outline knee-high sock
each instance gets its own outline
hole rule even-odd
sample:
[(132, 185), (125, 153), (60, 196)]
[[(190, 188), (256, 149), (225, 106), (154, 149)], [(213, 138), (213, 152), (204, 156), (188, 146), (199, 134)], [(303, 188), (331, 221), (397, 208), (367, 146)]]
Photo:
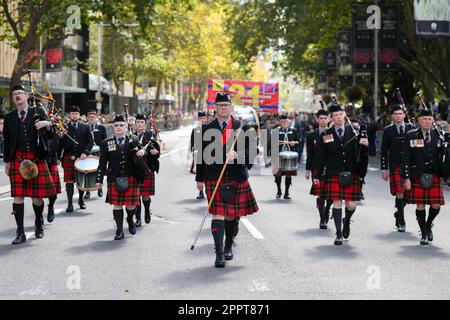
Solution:
[(126, 209), (127, 215), (127, 219), (132, 220), (132, 219), (136, 212), (136, 208), (132, 210)]
[(79, 203), (83, 203), (84, 201), (84, 194), (85, 192), (81, 190), (78, 189), (79, 197), (78, 203), (79, 201)]
[(417, 221), (421, 230), (422, 234), (422, 235), (426, 234), (426, 213), (425, 209), (421, 210), (416, 210), (416, 215)]
[(144, 204), (145, 212), (149, 212), (150, 210), (151, 198), (148, 199), (150, 200), (142, 200), (143, 204)]
[(342, 235), (342, 208), (340, 209), (333, 208), (333, 218), (335, 223), (337, 235), (340, 236)]
[(288, 176), (286, 176), (285, 179), (285, 194), (288, 194), (290, 186), (292, 185), (292, 177)]
[(119, 231), (123, 231), (123, 220), (124, 214), (123, 209), (119, 209), (121, 210), (113, 210), (113, 216), (116, 223), (117, 229)]
[(36, 225), (40, 226), (41, 225), (42, 217), (43, 217), (44, 203), (40, 204), (42, 205), (37, 205), (33, 204), (33, 208), (35, 215), (35, 221)]
[(141, 220), (141, 209), (142, 209), (141, 205), (137, 205), (139, 206), (136, 206), (136, 218), (137, 220)]
[(322, 218), (324, 215), (324, 208), (325, 200), (319, 197), (316, 200), (316, 205), (319, 212), (320, 217)]
[(55, 203), (57, 198), (57, 196), (52, 196), (54, 197), (49, 197), (49, 210), (52, 209), (53, 209)]
[(279, 194), (280, 193), (282, 192), (281, 189), (281, 183), (282, 177), (280, 176), (276, 176), (275, 178), (275, 182), (277, 186), (277, 190)]
[(348, 224), (349, 223), (352, 216), (356, 210), (356, 208), (352, 211), (350, 211), (346, 206), (345, 211), (345, 220)]
[(232, 247), (234, 236), (236, 224), (240, 223), (235, 219), (230, 221), (227, 220), (226, 219), (224, 224), (225, 228), (225, 248), (229, 248), (228, 249)]
[(74, 184), (72, 183), (66, 183), (66, 194), (67, 192), (68, 205), (72, 205), (73, 200), (74, 188)]
[(435, 209), (431, 207), (429, 209), (429, 215), (426, 224), (427, 224), (427, 228), (431, 228), (431, 226), (434, 220), (439, 213), (440, 211), (440, 207), (439, 209)]
[(214, 240), (216, 253), (221, 254), (223, 253), (223, 242), (224, 238), (225, 224), (224, 220), (212, 220), (211, 225), (211, 230)]
[(13, 204), (13, 207), (14, 215), (18, 229), (18, 232), (19, 234), (24, 233), (24, 205), (23, 203), (21, 204)]
[(405, 204), (404, 199), (396, 198), (395, 201), (395, 205), (399, 214), (399, 217), (403, 218), (404, 216), (404, 210)]
[(333, 201), (331, 200), (326, 200), (326, 205), (325, 209), (324, 213), (325, 211), (325, 216), (328, 216), (329, 214), (330, 209), (333, 203)]

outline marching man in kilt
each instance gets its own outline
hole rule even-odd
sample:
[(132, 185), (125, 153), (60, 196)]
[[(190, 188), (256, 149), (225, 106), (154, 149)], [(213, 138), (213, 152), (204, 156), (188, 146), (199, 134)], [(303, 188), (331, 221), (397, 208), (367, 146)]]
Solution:
[[(445, 204), (443, 191), (440, 180), (441, 176), (440, 172), (442, 159), (444, 142), (440, 137), (438, 130), (433, 128), (433, 115), (431, 110), (423, 109), (418, 116), (419, 128), (409, 131), (406, 136), (405, 154), (402, 164), (402, 176), (405, 180), (404, 183), (406, 191), (405, 199), (408, 204), (417, 204), (416, 211), (417, 221), (419, 225), (421, 233), (420, 245), (428, 245), (429, 241), (433, 241), (433, 234), (432, 229), (434, 220), (439, 213), (441, 205)], [(430, 205), (428, 219), (426, 219), (426, 205)]]
[[(68, 206), (65, 212), (74, 212), (73, 203), (74, 185), (76, 177), (74, 164), (77, 158), (84, 159), (90, 154), (93, 144), (93, 139), (88, 126), (80, 122), (80, 109), (76, 106), (72, 106), (69, 113), (68, 134), (74, 141), (73, 141), (65, 135), (61, 139), (59, 154), (64, 171), (64, 181), (66, 184), (66, 190), (68, 201)], [(86, 209), (86, 206), (84, 202), (84, 191), (78, 190), (79, 194), (79, 198), (78, 202), (80, 209)], [(75, 140), (78, 144), (74, 143)]]
[[(285, 115), (280, 115), (280, 127), (276, 129), (278, 132), (280, 145), (279, 146), (279, 152), (285, 151), (290, 151), (295, 150), (296, 146), (300, 141), (300, 136), (298, 130), (290, 127), (290, 119)], [(275, 182), (277, 186), (277, 191), (276, 198), (280, 199), (282, 195), (281, 182), (282, 184), (282, 177), (285, 176), (285, 188), (284, 199), (289, 200), (292, 198), (289, 195), (289, 189), (292, 184), (292, 176), (296, 176), (298, 172), (294, 171), (282, 172), (276, 162), (275, 162), (273, 167), (275, 179)]]
[(50, 224), (55, 219), (54, 206), (57, 198), (57, 194), (61, 194), (61, 185), (59, 173), (58, 168), (58, 154), (60, 139), (59, 135), (56, 132), (49, 141), (49, 150), (48, 164), (53, 183), (55, 187), (56, 193), (54, 196), (49, 197), (49, 203), (48, 207), (47, 220)]
[[(151, 210), (150, 212), (151, 196), (155, 196), (155, 172), (159, 173), (159, 168), (160, 147), (153, 132), (154, 131), (146, 130), (147, 123), (145, 114), (137, 114), (135, 121), (136, 131), (135, 133), (138, 138), (140, 147), (150, 151), (145, 158), (147, 166), (150, 170), (145, 174), (144, 181), (140, 186), (140, 197), (141, 195), (145, 211), (145, 223), (148, 224), (151, 222)], [(141, 203), (138, 204), (136, 211), (136, 227), (140, 227), (142, 225), (141, 218)]]
[[(93, 147), (91, 150), (90, 155), (99, 156), (99, 147), (103, 140), (107, 138), (106, 129), (103, 125), (99, 124), (98, 123), (97, 115), (96, 110), (92, 109), (92, 110), (88, 111), (87, 116), (88, 124), (90, 133), (93, 139)], [(104, 190), (100, 189), (97, 191), (98, 197), (103, 197), (103, 191)], [(90, 191), (86, 191), (84, 199), (90, 199)]]
[(130, 234), (136, 234), (136, 227), (133, 218), (136, 211), (136, 206), (140, 204), (140, 188), (139, 184), (143, 181), (144, 172), (138, 164), (137, 157), (143, 157), (146, 152), (142, 149), (135, 151), (136, 146), (127, 134), (127, 123), (123, 115), (117, 115), (113, 121), (114, 136), (103, 141), (101, 145), (101, 151), (97, 177), (97, 188), (102, 188), (103, 178), (106, 172), (107, 178), (107, 191), (106, 202), (114, 206), (113, 213), (117, 228), (114, 240), (120, 240), (124, 239), (123, 224), (124, 213), (123, 208), (125, 205), (127, 213), (127, 220)]
[[(405, 205), (404, 194), (405, 193), (403, 180), (401, 176), (401, 165), (405, 150), (405, 143), (406, 133), (413, 128), (410, 124), (405, 123), (406, 112), (401, 105), (394, 105), (392, 112), (392, 116), (394, 123), (386, 127), (383, 131), (383, 136), (381, 150), (381, 162), (382, 178), (387, 182), (389, 178), (391, 195), (396, 197), (395, 200), (395, 206), (398, 210), (395, 214), (396, 222), (396, 227), (398, 228), (398, 232), (405, 232), (406, 223), (404, 217), (404, 209)], [(389, 176), (387, 171), (389, 168)]]
[[(207, 123), (208, 121), (208, 116), (206, 112), (204, 111), (199, 111), (198, 113), (198, 117), (197, 119), (200, 125), (192, 129), (191, 133), (189, 149), (189, 152), (192, 153), (192, 162), (191, 166), (190, 173), (194, 174), (196, 173), (194, 169), (195, 167), (195, 150), (196, 152), (194, 138), (196, 134), (200, 134), (202, 125)], [(202, 189), (200, 192), (199, 190), (199, 194), (197, 197), (198, 201), (204, 199), (204, 192)]]
[[(319, 146), (322, 133), (328, 128), (329, 118), (328, 112), (321, 108), (316, 114), (316, 119), (319, 126), (316, 130), (308, 134), (306, 141), (307, 155), (305, 178), (309, 181), (312, 171), (312, 177), (317, 177), (317, 168), (316, 168), (320, 154)], [(312, 183), (310, 194), (317, 197), (316, 202), (320, 218), (320, 229), (327, 229), (327, 226), (329, 218), (329, 211), (332, 204), (332, 201), (321, 197), (320, 189), (321, 185)]]
[[(342, 245), (343, 238), (348, 239), (350, 232), (350, 226), (351, 218), (356, 209), (356, 201), (362, 200), (362, 192), (363, 178), (367, 169), (368, 139), (359, 136), (350, 125), (345, 124), (346, 114), (341, 105), (336, 102), (329, 107), (329, 111), (333, 125), (322, 133), (319, 146), (320, 154), (317, 167), (317, 173), (314, 177), (314, 184), (319, 185), (321, 182), (321, 198), (326, 199), (331, 199), (333, 202), (333, 217), (336, 228), (336, 234), (335, 245)], [(345, 218), (342, 220), (342, 206), (344, 200), (345, 202)]]
[[(196, 175), (197, 187), (200, 192), (205, 185), (208, 202), (212, 201), (209, 212), (212, 216), (211, 229), (215, 245), (216, 258), (214, 267), (221, 268), (225, 267), (225, 260), (233, 260), (232, 247), (236, 228), (239, 220), (234, 218), (250, 215), (259, 210), (248, 180), (248, 169), (251, 168), (252, 154), (256, 157), (256, 143), (253, 150), (250, 150), (251, 138), (247, 139), (245, 132), (248, 128), (240, 128), (241, 122), (231, 117), (233, 110), (230, 94), (218, 92), (215, 101), (216, 119), (202, 126), (202, 136), (194, 140), (200, 144), (197, 148), (199, 152), (196, 168)], [(228, 164), (218, 188), (213, 200), (212, 195), (226, 161)], [(229, 150), (234, 139), (233, 134), (240, 129), (242, 133), (233, 150)], [(245, 150), (238, 148), (245, 141)]]
[(11, 187), (11, 195), (14, 199), (13, 206), (13, 213), (17, 226), (17, 234), (15, 239), (11, 244), (16, 245), (26, 241), (24, 229), (24, 197), (31, 197), (35, 216), (35, 235), (37, 239), (43, 238), (44, 234), (43, 225), (43, 217), (44, 203), (43, 198), (52, 197), (56, 195), (55, 187), (50, 174), (46, 159), (48, 147), (48, 137), (52, 135), (51, 123), (47, 121), (46, 112), (41, 108), (33, 108), (29, 106), (27, 100), (28, 96), (23, 86), (16, 84), (13, 88), (12, 97), (16, 108), (5, 115), (4, 130), (4, 153), (5, 171), (9, 176)]

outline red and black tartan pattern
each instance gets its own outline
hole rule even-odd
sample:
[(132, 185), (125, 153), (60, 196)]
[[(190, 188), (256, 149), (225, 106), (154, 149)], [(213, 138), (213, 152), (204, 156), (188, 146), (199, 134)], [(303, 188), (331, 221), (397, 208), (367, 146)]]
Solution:
[[(234, 201), (226, 203), (221, 196), (219, 190), (216, 193), (210, 208), (209, 213), (213, 215), (220, 215), (226, 217), (238, 217), (250, 215), (258, 211), (259, 209), (249, 183), (248, 180), (241, 182), (235, 181), (225, 175), (224, 176), (220, 184), (227, 183), (232, 183), (236, 190), (236, 196)], [(204, 180), (208, 202), (211, 198), (215, 187), (217, 183), (217, 180)]]
[(397, 193), (405, 193), (404, 184), (404, 182), (400, 174), (400, 166), (397, 166), (394, 171), (390, 171), (389, 173), (390, 189), (391, 195), (396, 196)]
[(140, 188), (138, 183), (134, 177), (128, 177), (129, 187), (124, 193), (119, 193), (116, 188), (116, 181), (108, 182), (107, 189), (106, 203), (113, 205), (126, 206), (134, 206), (140, 204)]
[(62, 164), (64, 171), (64, 182), (75, 182), (75, 165), (74, 167), (75, 160), (71, 160), (71, 155), (66, 154), (63, 158)]
[(51, 175), (55, 188), (57, 194), (61, 193), (61, 186), (59, 173), (58, 169), (58, 165), (54, 164), (55, 165), (50, 165), (49, 169), (50, 171), (50, 175)]
[(326, 177), (321, 180), (321, 192), (320, 196), (324, 199), (336, 200), (355, 201), (360, 201), (362, 198), (362, 189), (363, 181), (357, 174), (352, 174), (353, 180), (352, 184), (348, 187), (344, 188), (340, 186), (339, 181), (339, 176), (337, 175), (329, 177)]
[(440, 179), (437, 175), (433, 175), (433, 187), (427, 190), (423, 189), (420, 185), (420, 179), (418, 178), (411, 179), (411, 190), (405, 193), (405, 199), (408, 204), (434, 205), (445, 205), (445, 201), (443, 191), (441, 184)]
[(9, 175), (11, 187), (11, 197), (47, 198), (56, 195), (55, 187), (46, 161), (44, 160), (37, 160), (36, 162), (38, 169), (38, 176), (31, 180), (24, 180), (19, 171), (22, 160), (26, 159), (35, 160), (37, 156), (32, 152), (23, 153), (17, 150), (16, 157), (10, 163)]
[(151, 171), (145, 174), (144, 181), (141, 185), (140, 183), (141, 196), (146, 197), (155, 195), (155, 176), (154, 172), (151, 172)]
[[(313, 181), (312, 186), (310, 190), (310, 195), (319, 196), (320, 196), (321, 192), (321, 185), (322, 183), (320, 178), (320, 182), (317, 186)], [(312, 170), (311, 179), (314, 181), (317, 171), (318, 170), (314, 169)]]

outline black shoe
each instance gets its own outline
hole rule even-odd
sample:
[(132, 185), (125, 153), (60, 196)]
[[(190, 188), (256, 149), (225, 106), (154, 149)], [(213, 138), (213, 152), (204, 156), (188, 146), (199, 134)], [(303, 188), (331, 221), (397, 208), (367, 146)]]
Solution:
[(349, 218), (347, 222), (347, 218), (343, 218), (343, 232), (342, 230), (343, 237), (344, 239), (348, 239), (350, 234), (350, 220)]
[(289, 200), (291, 200), (291, 196), (290, 198), (289, 194), (285, 194), (284, 197), (284, 199)]
[(12, 245), (15, 245), (20, 244), (26, 242), (26, 238), (25, 233), (19, 233), (21, 234), (17, 234), (17, 236), (13, 242), (12, 241)]
[(420, 241), (420, 245), (427, 245), (429, 244), (427, 239), (427, 235), (425, 234), (426, 235), (422, 235), (422, 237)]
[(116, 233), (114, 240), (120, 240), (124, 239), (125, 236), (124, 235), (123, 231), (121, 231), (117, 230)]
[(69, 204), (66, 210), (67, 213), (75, 211), (74, 210), (74, 208), (72, 204), (70, 206)]
[(44, 236), (44, 231), (42, 225), (37, 225), (36, 223), (35, 230), (35, 235), (36, 239), (42, 239)]
[(48, 213), (47, 216), (47, 221), (50, 223), (54, 221), (55, 216), (54, 209), (49, 207)]
[(429, 242), (432, 242), (433, 240), (433, 234), (432, 229), (433, 225), (429, 226), (427, 226), (427, 238)]
[(78, 202), (80, 209), (86, 209), (86, 206), (84, 202), (82, 201), (80, 201)]
[(136, 226), (133, 221), (133, 218), (131, 217), (126, 219), (129, 227), (129, 231), (132, 235), (136, 234)]
[(321, 218), (320, 225), (321, 226), (319, 226), (321, 230), (325, 230), (329, 227), (327, 227), (327, 223), (322, 219)]
[(400, 224), (398, 228), (398, 232), (403, 233), (405, 232), (406, 228), (407, 227), (403, 224)]
[(102, 197), (103, 195), (103, 191), (102, 190), (98, 190), (98, 197)]
[(233, 256), (232, 247), (228, 248), (225, 248), (224, 254), (225, 258), (225, 260), (229, 261), (232, 260), (233, 260)]
[(200, 191), (198, 196), (197, 197), (198, 200), (201, 200), (205, 198), (204, 195), (203, 191)]
[(135, 225), (136, 228), (138, 228), (142, 226), (142, 223), (140, 219), (138, 220), (136, 220)]
[(218, 268), (224, 268), (225, 266), (225, 255), (223, 254), (216, 254), (215, 267)]
[(151, 222), (151, 212), (150, 210), (147, 212), (145, 212), (145, 223), (148, 224)]
[(336, 238), (334, 242), (334, 245), (342, 245), (343, 243), (343, 241), (342, 234), (338, 234), (337, 233)]
[(88, 190), (84, 196), (85, 201), (86, 200), (90, 199), (90, 193)]
[(282, 195), (282, 193), (283, 192), (279, 191), (276, 196), (276, 199), (280, 199)]

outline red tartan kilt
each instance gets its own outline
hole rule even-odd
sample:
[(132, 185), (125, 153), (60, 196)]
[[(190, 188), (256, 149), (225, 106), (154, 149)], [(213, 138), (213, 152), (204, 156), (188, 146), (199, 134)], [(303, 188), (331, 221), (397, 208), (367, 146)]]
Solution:
[(281, 169), (279, 169), (277, 173), (273, 175), (277, 177), (278, 176), (286, 176), (288, 177), (297, 176), (297, 171), (281, 171)]
[[(310, 194), (316, 196), (320, 196), (321, 192), (321, 183), (320, 183), (317, 185), (316, 186), (313, 182), (310, 190)], [(315, 169), (312, 170), (311, 178), (313, 181), (316, 174), (317, 170)]]
[(75, 168), (74, 164), (76, 159), (75, 160), (71, 160), (71, 155), (67, 155), (66, 153), (63, 158), (62, 164), (64, 171), (64, 182), (75, 182)]
[(56, 192), (54, 184), (46, 161), (44, 160), (38, 160), (36, 163), (38, 167), (38, 176), (31, 180), (25, 180), (20, 174), (19, 170), (22, 160), (26, 159), (35, 160), (36, 158), (35, 154), (32, 152), (23, 153), (17, 150), (16, 154), (16, 158), (11, 161), (9, 175), (11, 187), (11, 197), (21, 197), (44, 198), (55, 196)]
[(321, 198), (326, 199), (336, 200), (355, 201), (360, 201), (362, 198), (362, 186), (363, 182), (357, 174), (353, 174), (353, 183), (348, 187), (342, 188), (339, 183), (339, 176), (337, 175), (329, 177), (326, 177), (321, 180)]
[(411, 179), (411, 190), (405, 193), (405, 199), (408, 204), (434, 205), (445, 205), (445, 201), (443, 191), (441, 184), (440, 179), (437, 175), (434, 175), (433, 180), (433, 187), (427, 190), (423, 189), (420, 185), (420, 179), (418, 178)]
[[(231, 202), (225, 203), (221, 196), (218, 189), (210, 208), (209, 213), (213, 215), (219, 215), (227, 217), (238, 217), (250, 215), (258, 211), (258, 206), (255, 198), (248, 181), (238, 182), (224, 176), (220, 184), (227, 183), (232, 183), (236, 190), (236, 198)], [(211, 199), (215, 187), (217, 183), (217, 180), (204, 180), (208, 201)]]
[(404, 193), (405, 191), (404, 186), (404, 182), (400, 174), (400, 168), (398, 165), (393, 172), (391, 170), (389, 173), (390, 189), (391, 195), (396, 196), (397, 193)]
[(116, 184), (115, 181), (111, 182), (108, 182), (107, 189), (106, 203), (113, 205), (128, 206), (134, 206), (140, 204), (140, 190), (139, 185), (134, 177), (130, 176), (128, 179), (129, 183), (129, 187), (125, 193), (119, 193), (116, 188)]
[(155, 195), (155, 176), (154, 172), (148, 172), (145, 176), (144, 181), (141, 185), (140, 183), (141, 192), (141, 196), (146, 197)]
[(56, 191), (58, 194), (61, 193), (61, 186), (59, 173), (58, 169), (58, 165), (54, 164), (56, 165), (50, 165), (49, 170), (50, 170), (50, 174), (55, 187)]

